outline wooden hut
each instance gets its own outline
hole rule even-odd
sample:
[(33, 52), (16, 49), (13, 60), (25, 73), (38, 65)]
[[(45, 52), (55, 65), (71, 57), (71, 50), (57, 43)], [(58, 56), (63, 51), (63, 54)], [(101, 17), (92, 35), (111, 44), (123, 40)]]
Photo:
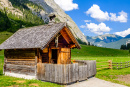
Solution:
[(4, 69), (3, 71), (5, 74), (6, 75), (18, 77), (23, 77), (29, 79), (36, 78), (37, 71), (38, 70), (36, 69), (41, 67), (37, 66), (37, 63), (41, 63), (58, 64), (71, 64), (71, 48), (76, 48), (80, 49), (81, 48), (71, 31), (67, 26), (66, 23), (55, 23), (51, 24), (48, 24), (39, 26), (20, 29), (4, 42), (0, 45), (0, 49), (4, 49)]

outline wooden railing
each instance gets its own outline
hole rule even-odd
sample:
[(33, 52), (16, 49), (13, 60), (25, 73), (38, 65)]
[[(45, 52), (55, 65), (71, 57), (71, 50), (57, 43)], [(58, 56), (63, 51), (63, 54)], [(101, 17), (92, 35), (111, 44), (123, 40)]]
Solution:
[(118, 69), (120, 69), (130, 67), (130, 61), (126, 62), (120, 62), (116, 63), (118, 62), (113, 62), (112, 64), (113, 68)]
[(108, 69), (112, 69), (112, 61), (110, 59), (109, 61), (101, 62), (96, 62), (97, 68), (95, 69), (103, 69), (107, 68)]

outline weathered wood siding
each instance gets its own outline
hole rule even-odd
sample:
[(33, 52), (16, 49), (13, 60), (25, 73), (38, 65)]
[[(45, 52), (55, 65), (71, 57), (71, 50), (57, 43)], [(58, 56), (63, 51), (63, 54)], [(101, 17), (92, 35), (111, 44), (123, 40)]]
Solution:
[(85, 61), (85, 62), (88, 67), (87, 71), (88, 70), (87, 76), (89, 77), (97, 75), (96, 74), (96, 61)]
[(59, 65), (55, 64), (48, 64), (38, 63), (37, 66), (38, 66), (37, 71), (37, 79), (46, 81), (58, 83), (63, 84), (71, 83), (72, 82), (76, 82), (78, 79), (78, 67), (77, 69), (78, 65), (79, 64), (66, 64), (68, 65), (62, 64), (57, 64)]
[(94, 61), (82, 61), (85, 63), (83, 64), (82, 65), (78, 63), (70, 64), (52, 64), (38, 63), (37, 66), (37, 79), (51, 82), (62, 84), (66, 84), (78, 81), (86, 80), (87, 78), (95, 75), (96, 73), (96, 68), (95, 66), (96, 62)]
[(4, 68), (4, 72), (9, 72), (12, 73), (10, 72), (16, 73), (30, 75), (35, 75), (36, 66), (36, 62), (35, 57), (36, 59), (35, 54), (35, 50), (27, 49), (29, 50), (6, 50), (4, 51), (5, 57)]
[(80, 65), (87, 65), (87, 77), (90, 77), (96, 75), (96, 61), (93, 60), (93, 61), (80, 60), (76, 60), (74, 61)]

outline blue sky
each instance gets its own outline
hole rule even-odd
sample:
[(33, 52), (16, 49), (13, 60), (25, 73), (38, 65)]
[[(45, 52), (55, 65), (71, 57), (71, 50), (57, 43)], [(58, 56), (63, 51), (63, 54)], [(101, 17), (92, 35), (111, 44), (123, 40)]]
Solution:
[(80, 29), (84, 34), (84, 35), (89, 36), (95, 36), (105, 34), (116, 34), (124, 37), (129, 34), (130, 34), (130, 0), (55, 0), (58, 5), (73, 19)]

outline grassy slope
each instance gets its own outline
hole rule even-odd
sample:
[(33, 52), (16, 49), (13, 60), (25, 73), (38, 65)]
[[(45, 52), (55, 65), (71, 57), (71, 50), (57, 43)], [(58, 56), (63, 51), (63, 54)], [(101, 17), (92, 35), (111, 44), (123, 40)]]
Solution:
[(125, 56), (130, 56), (129, 51), (127, 50), (123, 50), (113, 49), (105, 48), (92, 46), (82, 45), (80, 46), (83, 48), (79, 49), (73, 49), (72, 52), (72, 56), (74, 57), (81, 56), (79, 57), (83, 56), (82, 57), (86, 56), (87, 57), (89, 56), (94, 57), (98, 57), (96, 56), (100, 57), (104, 56), (103, 57), (105, 56), (106, 57), (110, 57)]
[(0, 32), (0, 44), (3, 42), (13, 34), (14, 33), (6, 32)]

